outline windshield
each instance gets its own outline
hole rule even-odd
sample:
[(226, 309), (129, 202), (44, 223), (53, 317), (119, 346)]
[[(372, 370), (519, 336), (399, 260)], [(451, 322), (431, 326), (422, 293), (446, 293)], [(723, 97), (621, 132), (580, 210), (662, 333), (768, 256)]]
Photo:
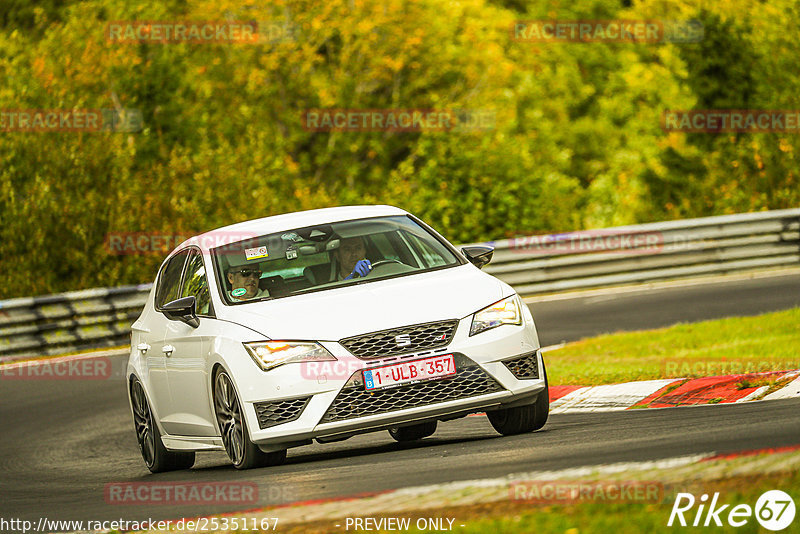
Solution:
[(392, 216), (355, 220), (288, 230), (258, 237), (212, 249), (213, 257), (221, 292), (227, 305), (280, 297), (428, 271), (462, 263), (446, 245), (408, 216)]

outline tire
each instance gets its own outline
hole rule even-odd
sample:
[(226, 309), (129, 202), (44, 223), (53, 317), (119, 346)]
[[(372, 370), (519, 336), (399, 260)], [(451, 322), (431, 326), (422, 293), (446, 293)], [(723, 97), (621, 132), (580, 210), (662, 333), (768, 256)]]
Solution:
[(131, 384), (131, 397), (133, 409), (134, 425), (141, 454), (148, 469), (153, 473), (177, 470), (188, 469), (194, 465), (195, 459), (195, 452), (187, 452), (169, 451), (164, 447), (158, 427), (155, 423), (143, 387), (138, 379), (134, 378)]
[(435, 421), (400, 427), (391, 427), (389, 430), (390, 435), (398, 442), (404, 442), (415, 441), (430, 436), (436, 432), (438, 422)]
[(510, 408), (488, 411), (487, 415), (490, 422), (497, 432), (503, 435), (512, 435), (530, 432), (541, 429), (547, 421), (549, 414), (549, 387), (543, 361), (543, 370), (545, 381), (545, 389), (540, 393), (532, 404)]
[(248, 429), (232, 380), (225, 371), (220, 370), (215, 376), (213, 390), (215, 415), (225, 449), (234, 467), (241, 470), (282, 464), (286, 458), (286, 449), (268, 453), (263, 452), (257, 445), (250, 440)]

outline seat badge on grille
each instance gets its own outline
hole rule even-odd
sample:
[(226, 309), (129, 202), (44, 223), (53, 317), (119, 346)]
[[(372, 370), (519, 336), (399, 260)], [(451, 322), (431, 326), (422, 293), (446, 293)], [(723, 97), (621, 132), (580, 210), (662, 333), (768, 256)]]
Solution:
[(397, 345), (398, 346), (406, 346), (411, 345), (411, 339), (410, 334), (401, 334), (396, 336), (395, 337), (395, 341)]

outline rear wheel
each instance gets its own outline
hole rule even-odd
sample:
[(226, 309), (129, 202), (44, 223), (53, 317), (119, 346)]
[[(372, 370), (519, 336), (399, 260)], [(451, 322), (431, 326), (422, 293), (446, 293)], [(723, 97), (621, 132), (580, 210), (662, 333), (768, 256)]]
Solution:
[(545, 380), (545, 389), (540, 393), (532, 404), (510, 408), (501, 409), (486, 412), (490, 422), (497, 432), (504, 435), (513, 435), (538, 430), (544, 426), (549, 416), (549, 389), (546, 372), (543, 364), (542, 368)]
[(430, 422), (400, 427), (391, 427), (389, 430), (390, 435), (398, 442), (405, 442), (419, 440), (434, 434), (437, 428), (437, 421)]
[(195, 461), (195, 452), (181, 452), (169, 451), (164, 447), (159, 430), (155, 422), (142, 386), (138, 379), (134, 379), (131, 385), (131, 395), (135, 428), (140, 451), (147, 467), (153, 473), (191, 468)]
[(225, 449), (235, 468), (240, 469), (247, 469), (282, 464), (285, 460), (287, 453), (286, 449), (268, 453), (263, 452), (257, 445), (250, 440), (247, 427), (236, 392), (231, 379), (225, 371), (219, 371), (215, 377), (214, 386), (214, 403), (216, 417)]

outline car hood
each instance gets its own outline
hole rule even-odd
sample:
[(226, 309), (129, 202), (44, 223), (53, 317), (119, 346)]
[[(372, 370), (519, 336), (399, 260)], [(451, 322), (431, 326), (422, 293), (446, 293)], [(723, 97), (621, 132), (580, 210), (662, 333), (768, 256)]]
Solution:
[(512, 294), (510, 286), (470, 265), (462, 266), (351, 286), (242, 305), (226, 306), (218, 318), (240, 324), (256, 331), (271, 339), (284, 339), (334, 341), (351, 336), (395, 327), (447, 319), (460, 319)]

